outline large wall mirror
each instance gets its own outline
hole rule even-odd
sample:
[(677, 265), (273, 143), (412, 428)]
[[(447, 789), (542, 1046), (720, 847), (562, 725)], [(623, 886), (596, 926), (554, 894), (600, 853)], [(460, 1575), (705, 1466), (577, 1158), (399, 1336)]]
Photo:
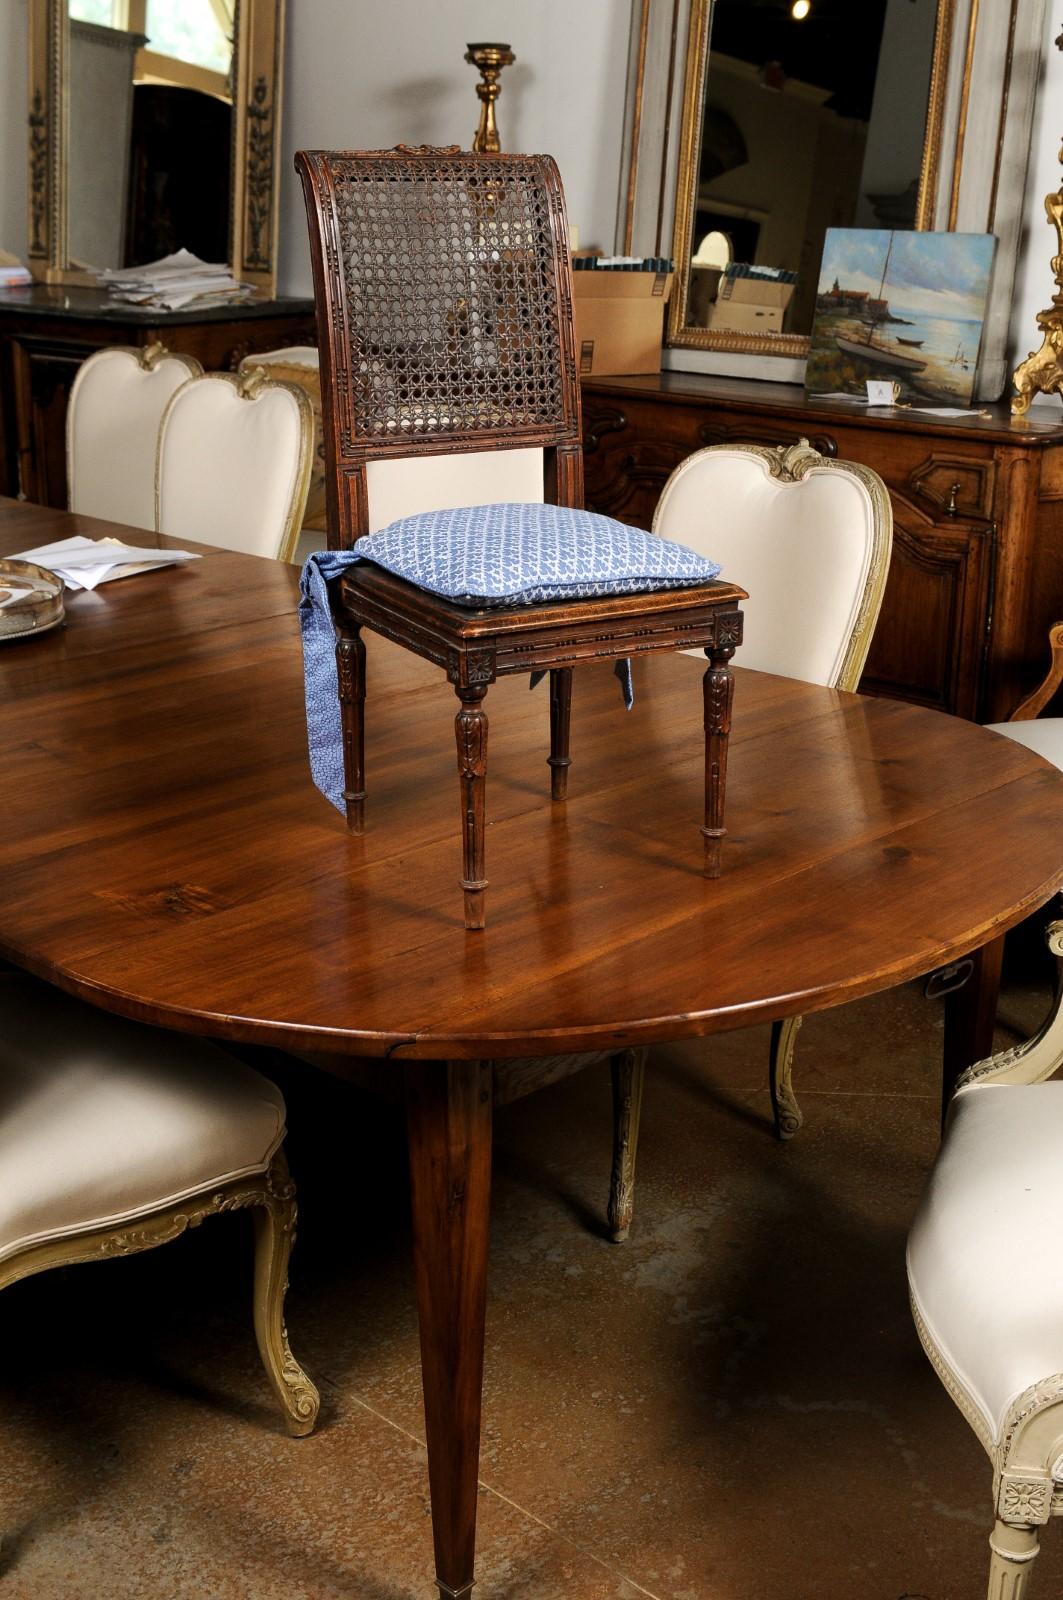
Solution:
[(206, 261), (229, 263), (238, 277), (274, 292), (277, 222), (274, 187), (278, 155), (284, 0), (30, 0), (29, 261), (35, 275), (48, 281), (92, 281), (95, 269), (137, 266), (184, 248)]
[[(1046, 0), (633, 0), (624, 149), (616, 245), (624, 253), (677, 257), (664, 367), (793, 382), (802, 378), (826, 227), (918, 228), (994, 234), (998, 241), (976, 389), (979, 399), (995, 399), (1006, 386), (1015, 270), (1024, 229), (1037, 207), (1025, 193), (1034, 103), (1043, 60)], [(774, 298), (787, 301), (767, 332), (711, 326), (714, 284), (721, 248), (725, 235), (733, 260), (782, 269), (792, 281)]]
[[(704, 348), (804, 355), (815, 309), (818, 271), (828, 227), (917, 228), (930, 225), (941, 136), (945, 62), (952, 30), (953, 0), (772, 0), (692, 0), (677, 187), (674, 247), (678, 276), (671, 314), (671, 342)], [(758, 306), (717, 297), (720, 263), (726, 260), (779, 271), (772, 304)]]

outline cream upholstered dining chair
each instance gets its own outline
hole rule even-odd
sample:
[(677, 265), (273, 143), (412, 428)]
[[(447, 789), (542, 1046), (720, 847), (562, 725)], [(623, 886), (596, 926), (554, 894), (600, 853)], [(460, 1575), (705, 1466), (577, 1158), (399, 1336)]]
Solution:
[(310, 483), (299, 542), (294, 558), (300, 565), (311, 552), (322, 548), (327, 542), (327, 525), (324, 446), (322, 428), (319, 353), (315, 346), (293, 346), (243, 357), (237, 369), (239, 376), (251, 373), (256, 367), (261, 367), (269, 378), (298, 386), (307, 394), (314, 415), (314, 451)]
[[(727, 575), (748, 590), (743, 644), (734, 657), (738, 665), (854, 692), (857, 688), (881, 606), (892, 544), (892, 512), (886, 488), (875, 472), (861, 465), (826, 458), (804, 441), (791, 446), (719, 445), (694, 453), (677, 467), (666, 483), (654, 517), (653, 531), (714, 554)], [(623, 1239), (632, 1211), (635, 1151), (642, 1094), (645, 1052), (633, 1052), (625, 1075), (614, 1076), (614, 1187), (609, 1214), (620, 1219), (613, 1238)], [(773, 1025), (769, 1077), (775, 1128), (781, 1140), (794, 1136), (802, 1121), (791, 1080), (794, 1045), (802, 1019), (798, 1016)], [(814, 616), (816, 628), (794, 629), (794, 615)]]
[(216, 1214), (251, 1208), (255, 1221), (254, 1326), (261, 1358), (290, 1433), (303, 1436), (313, 1429), (319, 1407), (318, 1390), (291, 1354), (282, 1311), (297, 1208), (282, 1149), (286, 1110), (279, 1090), (257, 1072), (209, 1043), (110, 1016), (18, 971), (0, 970), (0, 1288), (52, 1267), (124, 1256), (161, 1245)]
[(1057, 623), (1049, 630), (1050, 666), (1043, 680), (1016, 708), (1007, 722), (986, 725), (996, 732), (1002, 734), (1028, 747), (1063, 770), (1063, 717), (1041, 718), (1040, 713), (1052, 700), (1063, 683), (1063, 623)]
[(149, 530), (155, 529), (155, 475), (159, 427), (164, 410), (177, 389), (203, 371), (194, 357), (172, 353), (157, 343), (143, 348), (112, 347), (98, 351), (81, 364), (71, 389), (66, 418), (68, 502), (71, 511)]
[(260, 366), (242, 374), (207, 373), (187, 383), (173, 395), (161, 418), (155, 480), (155, 530), (172, 537), (208, 543), (247, 553), (290, 561), (294, 553), (305, 508), (312, 467), (314, 426), (311, 402), (302, 387), (269, 379)]
[[(996, 1522), (990, 1541), (989, 1600), (1022, 1600), (1038, 1550), (1038, 1529), (1063, 1511), (1063, 1234), (1059, 1222), (1060, 1171), (1063, 1166), (1063, 1081), (1045, 1082), (1063, 1063), (1063, 990), (1050, 1017), (1034, 1039), (974, 1065), (960, 1079), (949, 1110), (943, 1142), (909, 1236), (908, 1273), (913, 1314), (920, 1339), (941, 1380), (991, 1457)], [(1048, 928), (1049, 944), (1057, 958), (1063, 953), (1063, 921)]]

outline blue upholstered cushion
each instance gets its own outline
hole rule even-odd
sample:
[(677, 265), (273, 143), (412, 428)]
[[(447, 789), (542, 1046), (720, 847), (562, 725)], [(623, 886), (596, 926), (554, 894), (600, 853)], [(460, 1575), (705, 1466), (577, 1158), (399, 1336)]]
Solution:
[(467, 606), (504, 607), (687, 587), (715, 579), (720, 565), (675, 542), (652, 535), (596, 513), (535, 503), (507, 503), (428, 512), (403, 518), (357, 542), (356, 553), (420, 588)]

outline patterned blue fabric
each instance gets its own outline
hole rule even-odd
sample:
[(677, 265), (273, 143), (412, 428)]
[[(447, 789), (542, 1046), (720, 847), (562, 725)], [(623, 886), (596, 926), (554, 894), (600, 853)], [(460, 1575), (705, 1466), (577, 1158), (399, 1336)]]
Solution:
[[(359, 541), (355, 551), (322, 551), (308, 557), (301, 576), (300, 621), (303, 645), (306, 713), (311, 771), (315, 784), (339, 811), (345, 810), (342, 738), (335, 653), (336, 639), (327, 586), (353, 563), (369, 559), (420, 587), (468, 605), (505, 606), (686, 587), (716, 578), (720, 566), (675, 543), (650, 535), (597, 514), (533, 504), (506, 504), (431, 513), (403, 519)], [(633, 702), (630, 661), (615, 667), (629, 710)]]
[(430, 512), (403, 518), (358, 542), (358, 557), (372, 561), (418, 587), (464, 605), (489, 608), (643, 592), (695, 585), (716, 578), (721, 567), (686, 547), (594, 513), (535, 503), (505, 503)]

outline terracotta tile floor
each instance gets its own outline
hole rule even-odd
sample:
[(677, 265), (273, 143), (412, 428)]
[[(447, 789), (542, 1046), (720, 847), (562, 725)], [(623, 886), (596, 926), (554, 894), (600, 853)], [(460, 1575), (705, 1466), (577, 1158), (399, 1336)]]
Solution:
[[(807, 1121), (795, 1142), (780, 1148), (767, 1133), (766, 1029), (656, 1052), (645, 1107), (635, 1228), (626, 1247), (611, 1246), (598, 1231), (608, 1172), (609, 1113), (605, 1074), (585, 1073), (499, 1115), (480, 1522), (479, 1600), (960, 1600), (983, 1595), (991, 1477), (982, 1451), (925, 1363), (909, 1322), (903, 1260), (905, 1231), (935, 1148), (941, 1010), (913, 986), (805, 1022), (796, 1081)], [(286, 1079), (303, 1216), (288, 1312), (294, 1346), (323, 1389), (323, 1423), (314, 1438), (292, 1442), (278, 1432), (254, 1353), (247, 1303), (251, 1245), (246, 1217), (228, 1217), (145, 1257), (42, 1275), (3, 1295), (0, 1600), (408, 1600), (433, 1594), (415, 1319), (410, 1285), (402, 1126), (396, 1114), (341, 1084), (301, 1071)], [(1047, 1003), (1047, 975), (1027, 939), (1002, 1002), (1003, 1041), (1033, 1028)], [(1049, 1529), (1034, 1586), (1044, 1600), (1063, 1591), (1063, 1530)]]

